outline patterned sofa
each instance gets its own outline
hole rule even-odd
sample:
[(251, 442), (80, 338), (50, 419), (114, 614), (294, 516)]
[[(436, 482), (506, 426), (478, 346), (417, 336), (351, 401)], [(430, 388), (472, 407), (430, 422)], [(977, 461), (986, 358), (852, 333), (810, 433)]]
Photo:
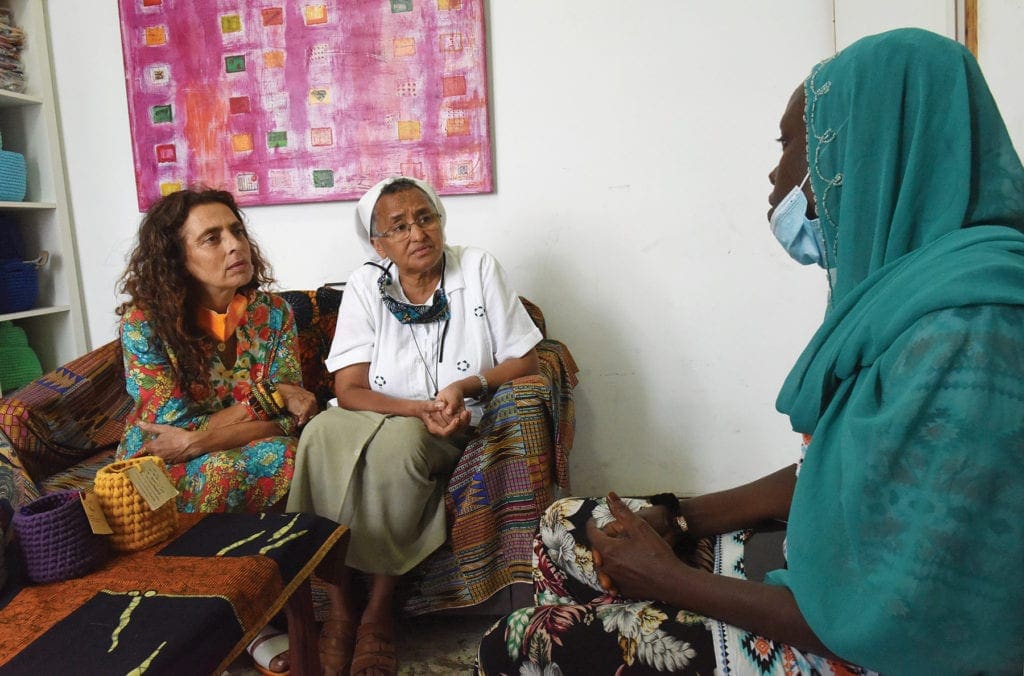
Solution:
[[(521, 378), (499, 387), (485, 413), (478, 438), (466, 449), (449, 482), (446, 502), (451, 530), (450, 540), (406, 577), (403, 586), (403, 612), (413, 615), (478, 605), (512, 586), (526, 590), (531, 582), (532, 537), (538, 516), (554, 499), (556, 491), (569, 489), (568, 456), (573, 444), (574, 422), (573, 390), (577, 368), (566, 346), (547, 337), (543, 313), (525, 298), (523, 303), (546, 338), (540, 343), (541, 375)], [(0, 512), (58, 489), (89, 486), (98, 469), (112, 460), (130, 406), (116, 343), (111, 342), (38, 378), (0, 402)], [(296, 317), (304, 381), (323, 405), (331, 396), (332, 379), (322, 364), (333, 335), (342, 292), (328, 286), (316, 290), (280, 292), (292, 306)]]

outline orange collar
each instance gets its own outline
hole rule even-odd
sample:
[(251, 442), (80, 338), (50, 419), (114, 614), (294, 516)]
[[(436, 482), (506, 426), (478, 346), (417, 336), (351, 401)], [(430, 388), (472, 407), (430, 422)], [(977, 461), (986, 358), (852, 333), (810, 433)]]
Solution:
[(235, 294), (225, 313), (219, 313), (213, 310), (201, 307), (197, 309), (197, 322), (204, 331), (221, 343), (226, 342), (234, 333), (244, 315), (248, 301), (247, 296), (240, 294)]

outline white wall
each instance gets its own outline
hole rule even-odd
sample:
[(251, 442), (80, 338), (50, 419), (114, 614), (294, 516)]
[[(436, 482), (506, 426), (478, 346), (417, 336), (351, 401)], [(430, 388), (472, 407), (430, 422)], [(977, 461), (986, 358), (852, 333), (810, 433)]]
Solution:
[[(977, 3), (977, 55), (988, 83), (999, 105), (1011, 137), (1019, 151), (1024, 141), (1024, 90), (1021, 86), (1021, 64), (1024, 60), (1024, 0), (986, 0)], [(837, 48), (841, 49), (862, 36), (902, 26), (918, 26), (955, 38), (963, 35), (965, 0), (836, 0), (835, 5), (835, 31)]]
[(1024, 5), (1024, 0), (985, 0), (979, 3), (978, 30), (978, 55), (990, 87), (999, 103), (1001, 111), (1018, 152), (1024, 147), (1024, 89), (1021, 85), (1022, 77), (1021, 65), (1024, 61)]
[[(824, 273), (791, 263), (772, 238), (766, 224), (768, 173), (777, 159), (778, 119), (790, 94), (815, 62), (834, 49), (833, 3), (820, 0), (777, 0), (771, 3), (590, 0), (507, 0), (487, 3), (497, 190), (494, 194), (446, 198), (450, 241), (487, 247), (503, 261), (519, 291), (544, 308), (550, 333), (568, 344), (582, 369), (577, 394), (577, 438), (572, 467), (575, 492), (593, 494), (613, 488), (623, 492), (704, 491), (746, 481), (794, 460), (799, 442), (773, 404), (782, 380), (819, 321), (826, 301)], [(114, 286), (138, 222), (116, 2), (49, 1), (57, 84), (91, 342), (94, 346), (115, 337)], [(282, 288), (307, 288), (344, 278), (363, 261), (351, 229), (353, 202), (248, 208), (249, 225), (273, 261)]]
[(953, 0), (837, 0), (835, 4), (835, 42), (838, 50), (864, 36), (896, 28), (912, 26), (924, 28), (957, 39), (957, 3)]

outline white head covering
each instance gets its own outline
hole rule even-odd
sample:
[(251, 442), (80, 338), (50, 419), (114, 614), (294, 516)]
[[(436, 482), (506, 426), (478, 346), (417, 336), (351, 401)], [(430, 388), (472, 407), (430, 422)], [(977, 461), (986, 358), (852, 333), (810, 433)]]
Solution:
[(382, 260), (370, 242), (370, 233), (372, 213), (383, 189), (390, 184), (400, 179), (408, 180), (422, 190), (429, 198), (438, 214), (443, 242), (446, 219), (446, 212), (435, 190), (427, 183), (412, 177), (398, 175), (386, 178), (379, 182), (364, 194), (357, 203), (355, 223), (357, 236), (364, 249), (368, 254), (371, 261), (378, 262)]

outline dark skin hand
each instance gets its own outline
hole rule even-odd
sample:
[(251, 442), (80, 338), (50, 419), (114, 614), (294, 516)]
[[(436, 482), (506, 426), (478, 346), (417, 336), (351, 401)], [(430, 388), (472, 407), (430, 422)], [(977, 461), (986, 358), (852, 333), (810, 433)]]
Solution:
[(648, 521), (629, 509), (615, 493), (608, 493), (608, 504), (617, 525), (608, 534), (590, 521), (587, 525), (587, 532), (593, 547), (594, 564), (603, 587), (628, 598), (656, 600), (695, 612), (822, 656), (835, 657), (814, 634), (804, 619), (791, 592), (787, 588), (716, 575), (688, 566), (677, 558), (668, 542)]
[[(680, 512), (689, 524), (689, 536), (701, 537), (755, 527), (767, 521), (786, 521), (796, 480), (795, 465), (791, 465), (742, 486), (679, 501)], [(649, 523), (656, 532), (672, 546), (679, 540), (679, 533), (668, 510), (660, 505), (639, 510), (636, 514)], [(622, 526), (613, 520), (602, 528), (607, 535), (616, 535)]]

